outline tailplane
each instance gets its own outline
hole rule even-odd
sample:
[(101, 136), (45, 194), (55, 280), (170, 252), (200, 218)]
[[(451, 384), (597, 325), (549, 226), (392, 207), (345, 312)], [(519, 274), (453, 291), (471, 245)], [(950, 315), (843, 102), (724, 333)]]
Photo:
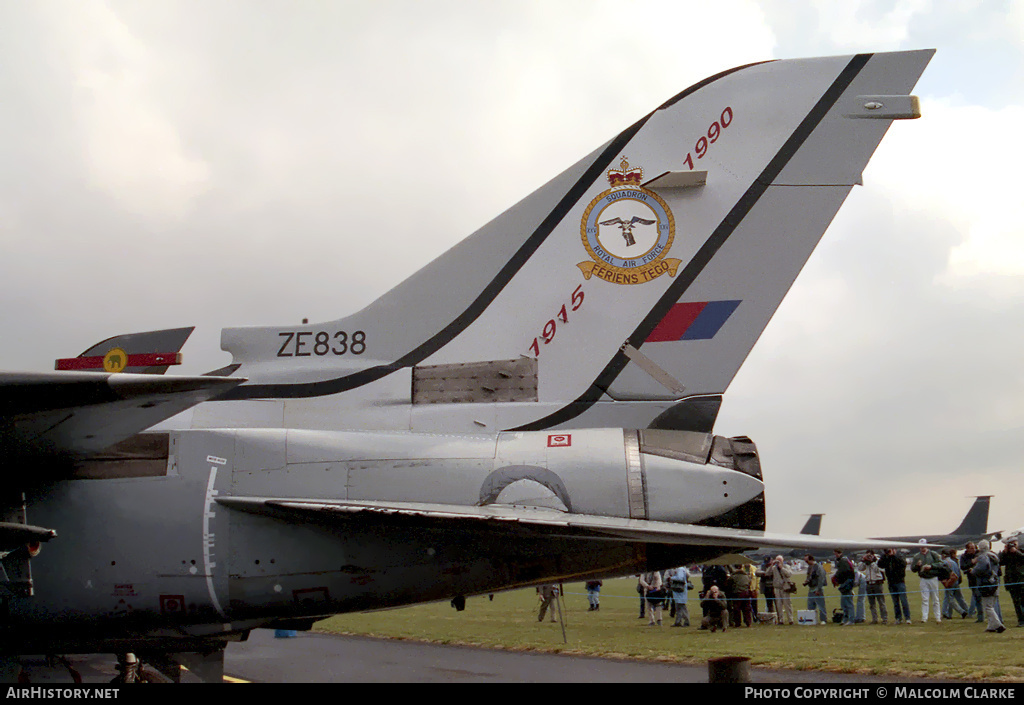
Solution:
[(54, 368), (59, 371), (83, 371), (142, 374), (164, 374), (169, 366), (181, 364), (181, 349), (193, 331), (194, 327), (179, 328), (118, 335), (95, 344), (75, 358), (57, 359)]

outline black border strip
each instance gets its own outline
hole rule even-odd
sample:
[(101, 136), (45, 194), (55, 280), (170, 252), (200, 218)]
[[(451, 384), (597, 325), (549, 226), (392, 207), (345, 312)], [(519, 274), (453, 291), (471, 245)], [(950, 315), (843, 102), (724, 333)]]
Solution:
[(468, 307), (442, 330), (420, 345), (390, 364), (380, 365), (334, 379), (305, 383), (295, 383), (242, 385), (213, 400), (230, 401), (264, 398), (300, 398), (332, 395), (371, 383), (403, 368), (414, 366), (447, 344), (476, 320), (518, 272), (615, 158), (657, 111), (666, 108), (698, 90), (730, 74), (764, 62), (758, 62), (730, 69), (705, 79), (680, 93), (618, 135), (570, 189), (514, 255)]
[[(853, 58), (808, 114), (775, 156), (725, 217), (706, 242), (676, 278), (663, 296), (627, 340), (632, 346), (639, 348), (654, 328), (682, 296), (753, 208), (774, 180), (781, 172), (865, 65), (873, 54), (859, 54)], [(509, 430), (518, 431), (541, 430), (566, 422), (582, 414), (600, 399), (628, 363), (628, 359), (620, 350), (581, 396), (561, 409), (540, 419)]]

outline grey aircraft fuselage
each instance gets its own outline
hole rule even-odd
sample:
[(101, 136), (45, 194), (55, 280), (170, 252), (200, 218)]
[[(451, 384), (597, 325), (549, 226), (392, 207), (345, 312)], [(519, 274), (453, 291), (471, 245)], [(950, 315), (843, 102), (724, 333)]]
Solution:
[[(479, 594), (552, 578), (581, 579), (696, 562), (722, 552), (723, 548), (606, 541), (580, 533), (564, 516), (594, 515), (671, 522), (700, 522), (728, 516), (740, 505), (753, 505), (763, 521), (763, 487), (759, 477), (734, 469), (657, 455), (657, 448), (637, 443), (637, 433), (619, 429), (573, 430), (569, 446), (557, 446), (562, 437), (537, 431), (475, 436), (238, 429), (170, 432), (166, 456), (130, 466), (122, 460), (80, 462), (75, 479), (45, 483), (25, 493), (29, 515), (59, 534), (32, 562), (35, 596), (9, 599), (0, 648), (6, 653), (127, 651), (207, 649), (212, 640), (237, 638), (247, 629), (347, 612)], [(551, 520), (552, 531), (512, 527), (499, 513), (470, 531), (411, 513), (331, 511), (330, 502), (334, 501), (443, 502), (453, 507), (531, 507)], [(630, 445), (642, 456), (647, 496), (630, 489)], [(289, 497), (303, 497), (301, 506), (287, 506)]]

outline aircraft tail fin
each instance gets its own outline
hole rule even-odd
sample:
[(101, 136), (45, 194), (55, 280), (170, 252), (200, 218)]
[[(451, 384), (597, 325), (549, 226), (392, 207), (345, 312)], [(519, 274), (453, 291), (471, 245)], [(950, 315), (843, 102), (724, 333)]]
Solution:
[(955, 535), (983, 535), (987, 533), (988, 529), (988, 520), (991, 496), (978, 496), (968, 511), (962, 522), (952, 533)]
[(58, 359), (55, 363), (55, 370), (70, 371), (118, 372), (138, 374), (164, 374), (170, 365), (181, 364), (181, 349), (193, 331), (194, 327), (178, 328), (118, 335), (104, 340), (92, 346), (75, 358)]
[[(757, 63), (720, 73), (680, 93), (358, 313), (333, 322), (288, 327), (224, 329), (221, 343), (250, 382), (226, 394), (225, 400), (336, 398), (315, 408), (337, 410), (350, 425), (378, 423), (344, 404), (411, 405), (407, 426), (419, 430), (491, 427), (525, 429), (600, 425), (711, 430), (720, 399), (893, 121), (919, 116), (916, 98), (908, 94), (933, 54), (932, 50)], [(289, 401), (284, 410), (302, 424), (322, 422)]]
[(801, 532), (801, 534), (820, 535), (821, 525), (823, 514), (811, 514)]

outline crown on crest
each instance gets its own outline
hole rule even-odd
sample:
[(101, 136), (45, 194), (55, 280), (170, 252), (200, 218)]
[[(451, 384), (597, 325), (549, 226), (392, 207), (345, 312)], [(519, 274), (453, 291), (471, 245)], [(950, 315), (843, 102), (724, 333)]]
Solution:
[(611, 168), (607, 173), (608, 180), (611, 186), (630, 185), (640, 185), (643, 177), (643, 169), (639, 167), (631, 167), (624, 156), (620, 163), (620, 169)]

